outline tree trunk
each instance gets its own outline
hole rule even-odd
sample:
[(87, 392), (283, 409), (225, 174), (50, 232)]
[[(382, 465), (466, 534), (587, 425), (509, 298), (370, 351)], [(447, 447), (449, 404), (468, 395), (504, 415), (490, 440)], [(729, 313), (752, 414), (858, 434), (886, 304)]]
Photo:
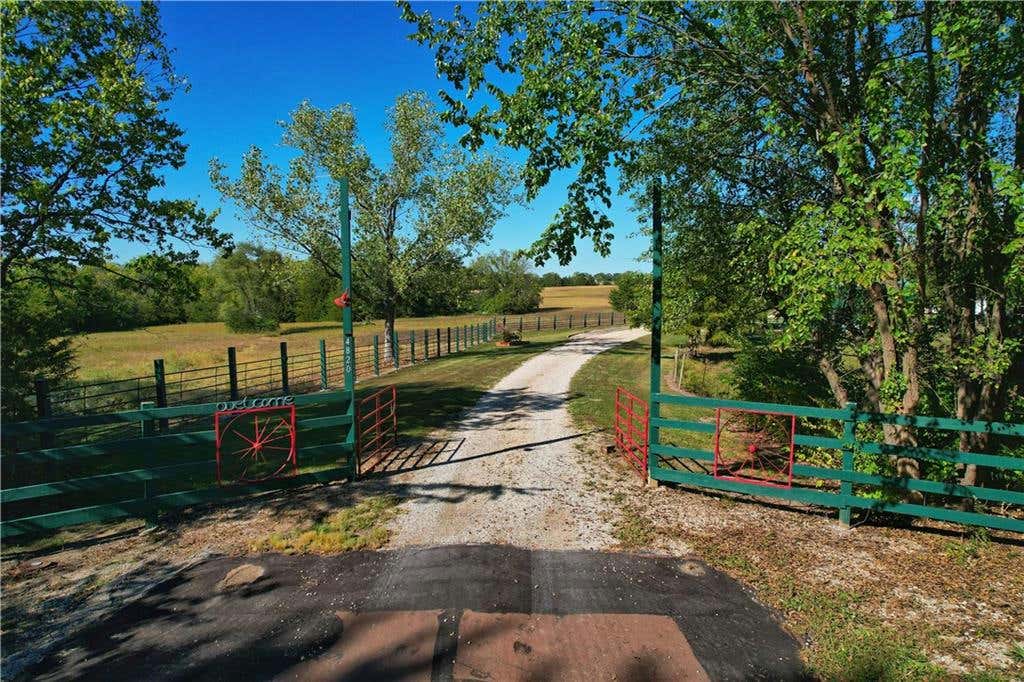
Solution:
[(398, 367), (398, 349), (394, 346), (395, 332), (396, 306), (392, 303), (390, 299), (385, 308), (384, 330), (385, 344), (385, 356), (391, 359), (393, 366)]

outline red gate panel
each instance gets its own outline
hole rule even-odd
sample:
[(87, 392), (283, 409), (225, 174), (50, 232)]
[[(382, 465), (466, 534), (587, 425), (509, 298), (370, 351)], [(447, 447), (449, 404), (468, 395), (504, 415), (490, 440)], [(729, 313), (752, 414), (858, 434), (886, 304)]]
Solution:
[(646, 476), (648, 463), (648, 436), (649, 408), (646, 401), (617, 386), (615, 398), (615, 441), (620, 452), (627, 460), (642, 476)]
[(358, 404), (356, 412), (357, 427), (356, 432), (358, 459), (360, 463), (365, 459), (381, 456), (394, 450), (397, 439), (397, 391), (395, 386), (391, 385), (363, 398)]
[(297, 473), (296, 436), (296, 413), (294, 405), (284, 405), (219, 411), (215, 413), (215, 439), (218, 483), (229, 482), (255, 482)]
[(714, 478), (723, 479), (768, 486), (788, 488), (792, 486), (796, 423), (796, 416), (792, 414), (728, 408), (717, 408), (714, 453)]

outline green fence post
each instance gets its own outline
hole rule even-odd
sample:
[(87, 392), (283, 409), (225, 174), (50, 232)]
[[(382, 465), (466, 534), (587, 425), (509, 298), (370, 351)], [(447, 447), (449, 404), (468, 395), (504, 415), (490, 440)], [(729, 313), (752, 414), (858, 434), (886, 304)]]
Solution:
[(236, 351), (235, 347), (228, 347), (227, 351), (228, 367), (230, 400), (237, 401), (239, 397)]
[(540, 332), (541, 326), (541, 317), (542, 316), (538, 315), (536, 321), (536, 330)]
[(520, 334), (523, 332), (523, 324), (524, 320), (522, 314), (520, 317), (518, 328), (518, 332), (519, 330)]
[[(52, 404), (47, 379), (43, 378), (37, 378), (34, 383), (36, 399), (36, 409), (38, 418), (45, 419), (52, 416)], [(48, 431), (40, 434), (40, 447), (43, 449), (52, 448), (55, 444), (55, 433)]]
[(392, 331), (392, 348), (394, 369), (398, 369), (400, 366), (400, 352), (399, 339), (397, 331)]
[(451, 328), (449, 325), (446, 329), (447, 354), (451, 355), (452, 351), (452, 347), (451, 340), (452, 342)]
[[(350, 447), (349, 456), (349, 475), (354, 480), (359, 474), (359, 468), (356, 438), (356, 403), (355, 382), (356, 378), (355, 357), (355, 347), (353, 327), (353, 313), (351, 305), (345, 305), (342, 310), (344, 388), (348, 393), (348, 403), (345, 414), (350, 420), (345, 440), (346, 445)], [(342, 294), (351, 297), (352, 293), (351, 248), (351, 217), (349, 207), (349, 186), (347, 177), (339, 180), (339, 216), (341, 248)]]
[[(143, 480), (143, 498), (146, 502), (144, 516), (147, 527), (153, 527), (156, 523), (156, 510), (152, 506), (153, 491), (149, 480)], [(155, 436), (155, 421), (151, 419), (143, 419), (141, 422), (141, 435), (143, 439)], [(153, 409), (157, 405), (152, 401), (142, 401), (139, 406), (142, 410)], [(140, 449), (142, 453), (144, 464), (148, 464), (147, 459), (148, 448), (144, 446)]]
[(415, 364), (416, 359), (415, 352), (415, 332), (410, 332), (409, 336), (410, 354), (410, 364)]
[(598, 327), (602, 326), (602, 313), (600, 312), (598, 312), (598, 316), (597, 325)]
[(436, 343), (436, 357), (442, 357), (441, 342), (441, 332), (440, 328), (436, 328), (436, 337), (435, 335)]
[(461, 348), (461, 340), (460, 327), (456, 326), (455, 331), (455, 339), (456, 353), (460, 352)]
[[(843, 421), (842, 454), (842, 466), (844, 473), (854, 472), (855, 467), (854, 450), (856, 446), (855, 425), (855, 417), (857, 404), (853, 402), (846, 402), (845, 407), (846, 414)], [(851, 522), (851, 506), (842, 506), (839, 511), (839, 517), (842, 524), (849, 526)], [(853, 496), (853, 486), (852, 481), (844, 480), (840, 484), (840, 493), (845, 496)]]
[(651, 332), (650, 404), (648, 414), (648, 479), (654, 480), (652, 475), (657, 457), (650, 454), (650, 448), (659, 443), (659, 430), (652, 421), (660, 417), (660, 406), (658, 399), (661, 389), (662, 298), (662, 245), (663, 241), (660, 187), (659, 181), (655, 180), (652, 189), (652, 317)]
[(583, 327), (587, 329), (588, 323), (588, 313), (584, 313), (583, 323)]
[(553, 315), (553, 330), (557, 330), (557, 315)]
[(320, 382), (321, 390), (326, 390), (328, 386), (328, 372), (326, 346), (326, 341), (322, 338), (319, 342), (320, 376)]
[(374, 335), (373, 340), (373, 370), (375, 376), (380, 376), (380, 367), (379, 344), (379, 335)]
[[(167, 399), (164, 359), (154, 359), (154, 374), (156, 403), (157, 407), (168, 407)], [(168, 419), (159, 419), (159, 428), (162, 434), (168, 431), (169, 424)]]
[(429, 360), (429, 333), (427, 329), (423, 329), (423, 334), (424, 356), (424, 360)]
[(568, 328), (572, 330), (573, 324), (573, 315), (569, 313), (568, 324)]
[(281, 382), (282, 386), (282, 395), (287, 395), (289, 391), (288, 361), (287, 341), (280, 341)]

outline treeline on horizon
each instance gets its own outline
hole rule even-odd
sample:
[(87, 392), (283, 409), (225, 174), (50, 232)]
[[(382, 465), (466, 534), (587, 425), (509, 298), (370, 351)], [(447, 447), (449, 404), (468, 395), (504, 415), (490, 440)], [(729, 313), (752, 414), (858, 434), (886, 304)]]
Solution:
[[(69, 334), (130, 330), (144, 327), (192, 322), (222, 322), (237, 332), (262, 332), (275, 330), (281, 323), (340, 320), (340, 309), (332, 302), (340, 292), (340, 282), (312, 260), (295, 257), (274, 248), (245, 242), (207, 262), (184, 265), (173, 264), (155, 255), (142, 255), (122, 264), (70, 268), (59, 288), (43, 282), (33, 286), (25, 299), (39, 316), (64, 315)], [(443, 263), (421, 272), (398, 313), (401, 318), (470, 313), (512, 314), (534, 312), (540, 308), (543, 287), (614, 284), (621, 273), (534, 274), (527, 260), (505, 251), (481, 255), (466, 265), (457, 262)], [(384, 314), (382, 298), (358, 267), (354, 269), (353, 310), (356, 321), (380, 320)]]

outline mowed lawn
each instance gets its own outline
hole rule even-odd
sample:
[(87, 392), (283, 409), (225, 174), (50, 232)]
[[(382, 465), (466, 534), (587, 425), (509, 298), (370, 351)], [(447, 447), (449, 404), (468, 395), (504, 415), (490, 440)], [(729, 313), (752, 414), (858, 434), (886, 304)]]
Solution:
[[(80, 381), (97, 381), (147, 375), (153, 373), (153, 359), (164, 359), (166, 372), (226, 364), (226, 348), (235, 346), (239, 362), (274, 357), (278, 354), (280, 342), (286, 341), (291, 355), (317, 351), (319, 340), (325, 338), (330, 346), (341, 346), (341, 330), (338, 322), (300, 322), (283, 324), (279, 332), (268, 334), (244, 334), (230, 332), (221, 322), (157, 326), (128, 331), (95, 333), (81, 336), (77, 344)], [(612, 286), (585, 287), (553, 287), (545, 289), (542, 315), (574, 311), (609, 311), (608, 294)], [(429, 329), (460, 326), (491, 319), (490, 315), (472, 315), (402, 318), (395, 322), (399, 333)], [(372, 335), (383, 333), (383, 321), (358, 323), (354, 329), (358, 348), (371, 343)]]

